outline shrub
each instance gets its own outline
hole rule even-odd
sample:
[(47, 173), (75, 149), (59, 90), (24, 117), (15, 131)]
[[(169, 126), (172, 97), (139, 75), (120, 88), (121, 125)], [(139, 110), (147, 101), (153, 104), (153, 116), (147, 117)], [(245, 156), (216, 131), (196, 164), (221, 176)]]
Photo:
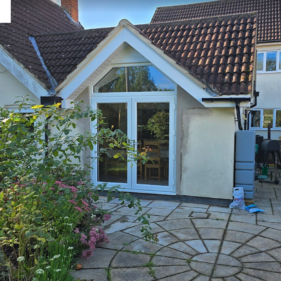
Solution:
[[(99, 191), (107, 191), (109, 203), (114, 196), (118, 196), (122, 204), (127, 203), (130, 208), (134, 207), (143, 225), (142, 232), (146, 240), (156, 239), (151, 233), (148, 219), (149, 215), (143, 215), (140, 201), (127, 193), (120, 193), (118, 185), (108, 190), (105, 185), (93, 186), (92, 182), (88, 180), (91, 166), (81, 165), (81, 153), (86, 150), (93, 150), (95, 144), (101, 143), (105, 144), (98, 155), (116, 147), (127, 150), (127, 161), (146, 160), (145, 156), (141, 156), (135, 151), (133, 142), (127, 139), (126, 135), (119, 130), (113, 131), (104, 127), (101, 111), (94, 111), (87, 106), (84, 110), (80, 103), (73, 103), (73, 109), (60, 110), (59, 103), (45, 108), (40, 105), (33, 107), (34, 113), (25, 115), (0, 109), (0, 158), (1, 162), (0, 169), (0, 245), (9, 268), (11, 280), (68, 280), (71, 261), (77, 252), (83, 252), (83, 256), (90, 256), (97, 244), (107, 241), (107, 237), (98, 225), (110, 218), (110, 214), (98, 207), (95, 202), (99, 201)], [(87, 133), (73, 135), (71, 131), (76, 128), (76, 121), (82, 118), (89, 118), (99, 126), (98, 134)], [(20, 102), (20, 110), (26, 105)], [(64, 257), (56, 260), (57, 255)], [(116, 159), (123, 155), (115, 155)], [(44, 138), (45, 133), (49, 138)]]

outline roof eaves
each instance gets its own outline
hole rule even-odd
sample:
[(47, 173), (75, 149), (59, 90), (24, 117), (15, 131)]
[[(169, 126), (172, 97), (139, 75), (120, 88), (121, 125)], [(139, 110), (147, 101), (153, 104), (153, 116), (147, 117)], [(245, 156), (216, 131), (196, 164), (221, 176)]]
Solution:
[(47, 86), (32, 73), (9, 52), (8, 52), (4, 46), (0, 44), (0, 63), (2, 63), (6, 69), (10, 72), (24, 85), (36, 96), (39, 97), (47, 94)]

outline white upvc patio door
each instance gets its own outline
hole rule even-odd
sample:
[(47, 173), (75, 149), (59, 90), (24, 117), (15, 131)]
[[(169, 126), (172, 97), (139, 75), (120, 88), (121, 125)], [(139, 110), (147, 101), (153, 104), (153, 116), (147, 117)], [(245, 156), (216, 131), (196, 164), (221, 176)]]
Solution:
[[(102, 163), (97, 159), (94, 163), (92, 178), (95, 184), (107, 182), (108, 187), (119, 185), (126, 191), (130, 191), (146, 193), (171, 194), (175, 194), (175, 155), (176, 151), (175, 144), (175, 96), (170, 96), (166, 94), (158, 94), (154, 96), (146, 95), (139, 97), (139, 93), (130, 93), (130, 97), (119, 96), (105, 95), (96, 97), (92, 96), (91, 101), (93, 109), (98, 109), (102, 110), (107, 126), (112, 129), (120, 129), (127, 134), (128, 138), (136, 142), (136, 149), (141, 153), (145, 153), (150, 160), (145, 164), (139, 163), (133, 163), (133, 168), (130, 162), (126, 163), (108, 156), (102, 157)], [(93, 122), (92, 130), (95, 134), (96, 130)], [(99, 150), (98, 144), (93, 151)], [(97, 153), (93, 152), (92, 156), (97, 156)], [(115, 153), (120, 151), (112, 151), (111, 154)]]

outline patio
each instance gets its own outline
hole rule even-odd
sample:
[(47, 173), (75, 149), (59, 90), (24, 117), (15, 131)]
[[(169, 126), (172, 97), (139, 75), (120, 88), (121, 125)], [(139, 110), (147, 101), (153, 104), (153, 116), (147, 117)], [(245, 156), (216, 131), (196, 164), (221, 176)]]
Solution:
[(256, 183), (256, 191), (255, 204), (264, 210), (265, 214), (251, 214), (243, 210), (232, 210), (226, 207), (219, 207), (199, 204), (163, 201), (142, 200), (144, 210), (151, 215), (151, 225), (153, 233), (157, 233), (159, 242), (155, 244), (141, 240), (140, 226), (132, 209), (118, 205), (116, 199), (110, 203), (102, 203), (103, 207), (114, 211), (111, 219), (104, 226), (108, 235), (110, 242), (95, 250), (93, 257), (81, 260), (83, 269), (72, 273), (75, 278), (98, 281), (110, 280), (115, 281), (147, 281), (151, 280), (180, 281), (192, 280), (196, 281), (219, 280), (231, 281), (240, 280), (250, 281), (263, 280), (271, 281), (281, 280), (281, 186)]

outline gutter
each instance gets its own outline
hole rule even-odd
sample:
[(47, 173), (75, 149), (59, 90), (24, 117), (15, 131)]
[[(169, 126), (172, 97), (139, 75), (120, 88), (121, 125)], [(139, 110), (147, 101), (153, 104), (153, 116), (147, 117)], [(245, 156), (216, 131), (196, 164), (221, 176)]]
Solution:
[(242, 124), (241, 122), (240, 107), (240, 103), (243, 102), (249, 102), (251, 101), (251, 97), (231, 97), (221, 98), (217, 98), (213, 97), (215, 98), (202, 98), (202, 101), (213, 102), (217, 102), (228, 101), (235, 102), (236, 113), (237, 117), (238, 126), (239, 130), (243, 130)]

